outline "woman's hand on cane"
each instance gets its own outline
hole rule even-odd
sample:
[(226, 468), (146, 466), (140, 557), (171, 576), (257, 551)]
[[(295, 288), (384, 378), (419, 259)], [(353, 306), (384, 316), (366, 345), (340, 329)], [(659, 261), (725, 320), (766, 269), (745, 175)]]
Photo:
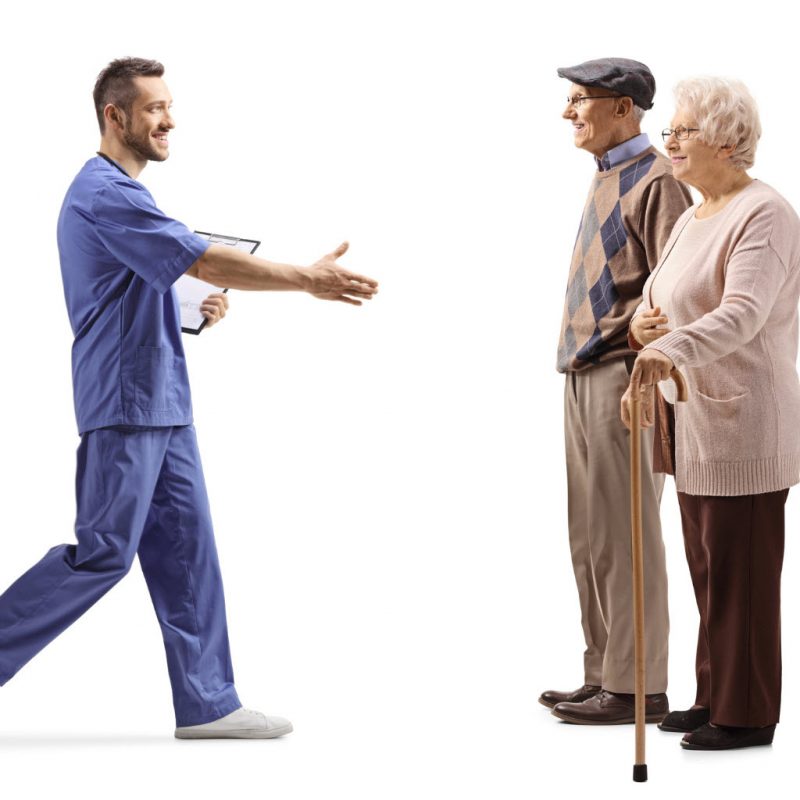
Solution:
[(623, 424), (630, 430), (630, 420), (629, 403), (631, 397), (639, 396), (641, 400), (641, 427), (646, 428), (652, 426), (654, 421), (654, 387), (659, 381), (668, 379), (674, 366), (673, 361), (667, 356), (655, 349), (647, 349), (640, 352), (635, 361), (628, 388), (622, 398), (621, 403), (621, 416)]

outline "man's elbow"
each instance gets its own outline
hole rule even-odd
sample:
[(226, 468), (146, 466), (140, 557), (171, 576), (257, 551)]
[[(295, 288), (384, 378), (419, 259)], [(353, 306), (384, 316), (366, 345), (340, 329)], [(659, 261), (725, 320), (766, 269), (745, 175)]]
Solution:
[(186, 274), (198, 279), (214, 285), (218, 284), (220, 270), (209, 255), (210, 248), (206, 252), (197, 259), (187, 270)]

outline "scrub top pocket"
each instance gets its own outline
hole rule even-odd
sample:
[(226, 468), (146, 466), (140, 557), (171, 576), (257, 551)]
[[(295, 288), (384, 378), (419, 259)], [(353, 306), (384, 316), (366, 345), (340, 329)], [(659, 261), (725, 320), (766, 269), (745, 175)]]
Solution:
[(140, 409), (150, 411), (169, 411), (172, 405), (174, 354), (171, 349), (163, 347), (156, 347), (138, 346), (136, 357), (135, 390), (135, 403)]

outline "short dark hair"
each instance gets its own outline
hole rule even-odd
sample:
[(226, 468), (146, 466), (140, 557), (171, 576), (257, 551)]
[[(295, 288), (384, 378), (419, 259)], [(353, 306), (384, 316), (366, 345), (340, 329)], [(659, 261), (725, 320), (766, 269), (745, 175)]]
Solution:
[(113, 60), (98, 76), (93, 93), (94, 104), (101, 133), (105, 132), (104, 108), (110, 103), (120, 108), (128, 115), (137, 94), (137, 90), (133, 79), (140, 76), (150, 76), (161, 77), (164, 72), (164, 67), (159, 61), (130, 57)]

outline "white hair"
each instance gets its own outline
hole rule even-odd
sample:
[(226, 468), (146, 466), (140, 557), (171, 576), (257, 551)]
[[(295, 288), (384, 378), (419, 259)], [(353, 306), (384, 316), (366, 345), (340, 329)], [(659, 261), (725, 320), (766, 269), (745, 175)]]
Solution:
[(647, 110), (639, 106), (634, 104), (633, 109), (633, 118), (639, 123), (641, 123)]
[(704, 76), (684, 80), (678, 83), (674, 91), (676, 106), (693, 115), (700, 131), (697, 138), (713, 147), (734, 146), (734, 150), (729, 160), (730, 166), (743, 171), (753, 166), (757, 144), (761, 134), (761, 127), (756, 103), (745, 85), (738, 80)]

